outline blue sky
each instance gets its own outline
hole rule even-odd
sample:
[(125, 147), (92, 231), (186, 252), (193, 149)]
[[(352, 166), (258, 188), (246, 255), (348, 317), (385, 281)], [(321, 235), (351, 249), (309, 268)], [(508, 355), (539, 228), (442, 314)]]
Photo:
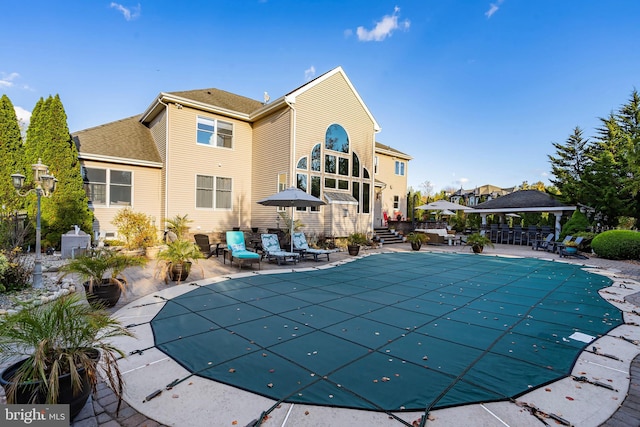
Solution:
[(411, 155), (408, 179), (413, 189), (422, 190), (422, 182), (430, 181), (435, 190), (492, 184), (504, 187), (547, 180), (550, 167), (547, 156), (555, 154), (551, 142), (564, 142), (576, 125), (584, 129), (585, 136), (593, 136), (600, 119), (624, 104), (638, 84), (640, 72), (640, 1), (634, 0), (469, 0), (409, 1), (289, 0), (177, 1), (25, 0), (0, 6), (0, 23), (4, 36), (0, 42), (0, 94), (7, 94), (22, 117), (30, 112), (39, 98), (59, 94), (65, 107), (71, 132), (142, 113), (158, 93), (214, 87), (262, 101), (265, 90), (273, 100), (336, 66), (342, 66), (382, 129), (376, 140)]

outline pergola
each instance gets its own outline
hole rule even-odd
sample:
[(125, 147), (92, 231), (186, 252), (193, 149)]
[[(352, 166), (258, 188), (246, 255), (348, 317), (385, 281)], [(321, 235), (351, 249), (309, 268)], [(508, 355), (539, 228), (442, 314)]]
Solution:
[(477, 213), (481, 215), (483, 228), (487, 225), (486, 219), (487, 215), (496, 214), (504, 215), (509, 214), (532, 212), (547, 212), (555, 215), (555, 237), (558, 238), (561, 231), (560, 220), (564, 212), (572, 212), (576, 210), (577, 206), (568, 206), (561, 203), (549, 195), (543, 192), (535, 190), (523, 190), (516, 191), (507, 195), (481, 203), (471, 209), (465, 209), (465, 213)]

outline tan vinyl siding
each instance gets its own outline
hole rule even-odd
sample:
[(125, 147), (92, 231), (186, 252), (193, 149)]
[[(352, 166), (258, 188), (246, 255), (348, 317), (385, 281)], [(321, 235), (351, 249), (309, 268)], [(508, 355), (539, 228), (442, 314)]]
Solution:
[(290, 158), (291, 118), (291, 112), (288, 108), (284, 108), (254, 123), (253, 130), (253, 159), (251, 166), (254, 172), (252, 183), (252, 193), (251, 197), (252, 213), (251, 226), (263, 229), (277, 227), (276, 217), (278, 217), (277, 208), (258, 205), (257, 201), (276, 193), (278, 189), (278, 174), (287, 173), (289, 186), (294, 183), (290, 174), (291, 164)]
[[(398, 158), (380, 153), (376, 153), (379, 159), (377, 179), (385, 183), (386, 187), (382, 190), (381, 201), (382, 212), (386, 211), (391, 218), (395, 220), (395, 213), (399, 211), (405, 218), (407, 214), (407, 201), (406, 197), (407, 191), (407, 180), (409, 161), (404, 159)], [(405, 176), (400, 176), (395, 174), (395, 161), (405, 162)], [(398, 196), (399, 200), (399, 207), (394, 210), (394, 196)]]
[[(160, 168), (156, 168), (136, 166), (112, 163), (91, 161), (82, 161), (82, 166), (91, 168), (130, 171), (132, 172), (132, 203), (131, 208), (137, 212), (142, 212), (152, 217), (157, 227), (161, 230), (161, 204), (160, 191), (161, 183), (160, 178), (161, 172)], [(91, 208), (95, 214), (94, 231), (99, 231), (102, 237), (107, 233), (115, 233), (116, 229), (111, 222), (118, 211), (124, 207), (121, 206), (96, 206)]]
[[(177, 215), (188, 215), (191, 220), (191, 232), (210, 232), (223, 231), (239, 226), (243, 228), (249, 227), (251, 215), (251, 187), (252, 129), (249, 123), (212, 114), (185, 107), (181, 109), (171, 107), (168, 124), (169, 142), (166, 165), (168, 177), (167, 186), (167, 217), (171, 218)], [(232, 210), (196, 208), (196, 175), (232, 178)], [(197, 116), (223, 120), (233, 124), (233, 148), (229, 149), (197, 144)]]
[[(296, 102), (297, 115), (298, 119), (297, 128), (295, 158), (298, 159), (305, 155), (310, 157), (311, 151), (314, 145), (320, 143), (324, 159), (324, 148), (325, 134), (328, 127), (335, 123), (341, 125), (349, 135), (350, 149), (358, 155), (361, 165), (368, 169), (371, 178), (370, 207), (371, 214), (357, 214), (349, 220), (353, 224), (352, 229), (365, 227), (367, 232), (370, 227), (373, 210), (373, 166), (374, 124), (344, 78), (342, 74), (338, 73), (325, 80), (322, 84), (314, 86), (297, 97)], [(325, 215), (318, 215), (314, 211), (297, 216), (306, 224), (321, 227), (326, 234), (332, 234), (338, 236), (346, 232), (344, 227), (332, 227), (331, 223), (325, 221)], [(322, 184), (324, 184), (324, 172), (322, 172)], [(351, 184), (349, 190), (343, 192), (351, 194)], [(332, 189), (331, 191), (341, 192), (343, 190)], [(349, 165), (351, 169), (352, 163), (350, 158)]]
[(161, 187), (160, 196), (161, 204), (160, 208), (159, 225), (164, 231), (164, 219), (166, 218), (165, 205), (164, 201), (166, 196), (165, 190), (166, 170), (166, 151), (167, 129), (167, 110), (163, 110), (160, 114), (158, 114), (150, 124), (149, 128), (163, 163), (161, 174), (160, 189)]

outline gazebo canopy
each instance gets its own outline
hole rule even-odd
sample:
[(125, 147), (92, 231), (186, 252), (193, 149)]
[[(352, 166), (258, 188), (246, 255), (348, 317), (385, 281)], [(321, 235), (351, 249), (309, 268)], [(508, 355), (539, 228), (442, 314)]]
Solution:
[(566, 211), (574, 211), (577, 206), (568, 206), (563, 204), (548, 194), (537, 190), (523, 190), (516, 191), (507, 195), (481, 203), (473, 207), (473, 209), (465, 212), (485, 214), (501, 214), (523, 212), (542, 212), (557, 213), (561, 214)]
[(507, 195), (481, 203), (471, 209), (464, 211), (468, 213), (478, 213), (481, 215), (483, 227), (486, 225), (486, 215), (493, 214), (505, 215), (511, 213), (542, 212), (550, 213), (555, 215), (555, 234), (556, 240), (559, 236), (561, 227), (560, 220), (564, 212), (574, 212), (577, 206), (568, 206), (563, 204), (548, 194), (537, 190), (523, 190), (516, 191)]

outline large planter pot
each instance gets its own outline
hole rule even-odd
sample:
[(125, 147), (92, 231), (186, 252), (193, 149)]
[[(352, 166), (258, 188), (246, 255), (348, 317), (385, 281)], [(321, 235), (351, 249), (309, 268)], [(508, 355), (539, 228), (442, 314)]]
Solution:
[(421, 243), (417, 242), (411, 242), (411, 246), (412, 250), (417, 251), (419, 251), (421, 248)]
[(482, 253), (484, 247), (481, 245), (473, 245), (472, 247), (472, 251), (475, 253)]
[(89, 282), (84, 282), (83, 284), (88, 302), (94, 307), (114, 307), (117, 303), (122, 293), (122, 289), (119, 285), (112, 283), (111, 279), (103, 277), (101, 286), (94, 285), (92, 291), (89, 290)]
[(576, 254), (577, 252), (577, 247), (572, 247), (568, 246), (564, 248), (564, 251), (568, 254)]
[(176, 263), (172, 264), (169, 271), (170, 279), (173, 281), (182, 281), (186, 280), (189, 274), (192, 263), (190, 262), (185, 262), (183, 263)]
[[(9, 389), (13, 384), (12, 378), (17, 370), (28, 360), (24, 359), (10, 366), (0, 373), (0, 384), (4, 389), (9, 403), (24, 404), (46, 404), (46, 389), (44, 389), (42, 381), (27, 382), (18, 384), (15, 396), (15, 400), (10, 400)], [(89, 380), (88, 374), (83, 367), (79, 371), (82, 387), (74, 393), (70, 374), (61, 375), (59, 378), (59, 390), (58, 399), (54, 404), (69, 404), (71, 421), (75, 418), (85, 405), (92, 391), (91, 384)], [(100, 353), (94, 349), (89, 349), (96, 364), (100, 357)], [(35, 395), (32, 401), (32, 394), (37, 388)]]
[(359, 254), (360, 246), (358, 245), (348, 245), (348, 253), (353, 256), (355, 256)]
[(145, 256), (149, 259), (151, 260), (156, 259), (158, 254), (160, 250), (160, 246), (151, 246), (153, 247), (149, 247), (145, 248)]

